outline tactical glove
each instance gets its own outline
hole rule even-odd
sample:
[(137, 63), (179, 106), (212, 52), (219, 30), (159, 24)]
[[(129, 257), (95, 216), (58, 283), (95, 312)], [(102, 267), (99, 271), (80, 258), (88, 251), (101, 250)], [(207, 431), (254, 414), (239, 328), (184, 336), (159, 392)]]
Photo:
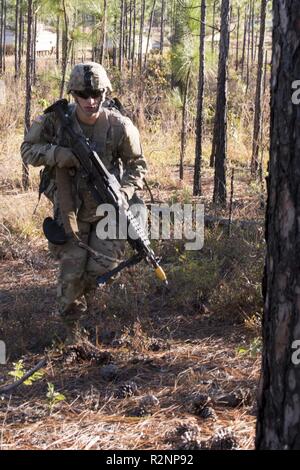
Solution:
[(54, 157), (55, 162), (59, 169), (60, 168), (69, 168), (74, 167), (79, 168), (80, 165), (78, 160), (73, 153), (70, 148), (67, 147), (57, 146)]

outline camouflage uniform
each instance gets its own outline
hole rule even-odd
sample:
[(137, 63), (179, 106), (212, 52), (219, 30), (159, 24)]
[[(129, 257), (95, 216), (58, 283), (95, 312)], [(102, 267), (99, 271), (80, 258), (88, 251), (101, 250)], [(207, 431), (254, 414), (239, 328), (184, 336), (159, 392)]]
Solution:
[[(99, 240), (96, 235), (96, 224), (99, 219), (96, 215), (97, 204), (79, 171), (72, 168), (67, 170), (72, 180), (72, 191), (80, 238), (93, 249), (103, 254), (103, 260), (99, 262), (94, 261), (85, 249), (80, 248), (75, 242), (71, 240), (60, 246), (49, 244), (50, 251), (60, 260), (60, 269), (58, 287), (58, 299), (62, 313), (73, 315), (87, 307), (83, 295), (96, 286), (95, 281), (97, 277), (116, 266), (121, 259), (124, 252), (124, 242), (116, 240)], [(92, 126), (80, 123), (76, 115), (76, 105), (69, 105), (74, 130), (88, 137), (92, 148), (97, 151), (107, 169), (119, 178), (122, 188), (128, 197), (128, 201), (135, 201), (135, 189), (143, 188), (143, 179), (146, 172), (146, 163), (143, 155), (138, 131), (129, 118), (122, 115), (118, 110), (102, 106), (96, 123)], [(61, 223), (60, 208), (57, 196), (56, 183), (56, 168), (55, 151), (58, 146), (69, 147), (68, 137), (63, 133), (60, 123), (53, 113), (40, 116), (34, 121), (21, 146), (21, 152), (24, 163), (36, 166), (45, 165), (49, 177), (49, 183), (45, 191), (46, 196), (53, 202), (55, 219)], [(93, 88), (95, 89), (104, 84), (107, 89), (111, 89), (110, 83), (103, 68), (98, 64), (90, 63), (91, 70), (103, 72), (99, 80), (99, 73), (91, 74)], [(71, 76), (68, 91), (84, 89), (82, 82), (82, 64), (75, 66)]]

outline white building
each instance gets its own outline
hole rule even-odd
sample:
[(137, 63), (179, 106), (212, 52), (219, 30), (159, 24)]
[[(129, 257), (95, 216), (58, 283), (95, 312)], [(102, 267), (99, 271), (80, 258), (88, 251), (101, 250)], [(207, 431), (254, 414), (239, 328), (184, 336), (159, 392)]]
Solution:
[[(45, 55), (50, 54), (54, 52), (56, 47), (56, 33), (50, 30), (46, 29), (43, 24), (37, 24), (36, 51), (38, 55)], [(13, 31), (7, 29), (5, 32), (5, 37), (6, 45), (9, 46), (8, 53), (13, 53), (13, 49), (15, 44), (15, 35)]]

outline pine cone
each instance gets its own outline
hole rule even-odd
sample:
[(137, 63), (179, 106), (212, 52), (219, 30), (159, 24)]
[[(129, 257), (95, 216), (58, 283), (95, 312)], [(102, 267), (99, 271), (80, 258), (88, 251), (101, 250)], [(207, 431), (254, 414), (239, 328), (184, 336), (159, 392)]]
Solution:
[(232, 431), (226, 429), (222, 429), (215, 434), (208, 442), (209, 448), (212, 450), (233, 450), (238, 448), (238, 442), (236, 437), (233, 433)]
[(212, 407), (206, 406), (197, 414), (202, 418), (205, 419), (211, 419), (216, 420), (217, 418), (217, 416), (214, 409)]
[(199, 439), (200, 429), (197, 425), (192, 425), (187, 423), (181, 425), (177, 427), (175, 431), (170, 434), (169, 439), (173, 444), (173, 448), (177, 450), (198, 450), (202, 449), (202, 445)]
[(197, 440), (190, 439), (189, 435), (187, 436), (183, 435), (181, 438), (181, 443), (180, 441), (176, 447), (176, 450), (202, 450), (202, 444), (200, 440), (196, 439)]
[(138, 388), (136, 383), (134, 382), (128, 382), (128, 383), (121, 385), (117, 390), (115, 394), (116, 397), (120, 399), (125, 399), (123, 398), (131, 397), (137, 394)]
[(192, 425), (188, 423), (186, 423), (181, 425), (176, 428), (175, 433), (173, 433), (173, 435), (178, 437), (188, 434), (190, 435), (191, 439), (196, 439), (200, 432), (200, 428), (196, 425)]
[(150, 410), (159, 406), (159, 400), (153, 395), (147, 395), (140, 400), (140, 406), (144, 407), (149, 410)]
[(144, 417), (150, 414), (148, 410), (145, 408), (141, 406), (139, 406), (133, 409), (129, 410), (128, 415), (134, 417)]
[(192, 404), (193, 410), (196, 414), (200, 413), (202, 409), (208, 405), (211, 401), (211, 397), (205, 394), (197, 394), (194, 398)]

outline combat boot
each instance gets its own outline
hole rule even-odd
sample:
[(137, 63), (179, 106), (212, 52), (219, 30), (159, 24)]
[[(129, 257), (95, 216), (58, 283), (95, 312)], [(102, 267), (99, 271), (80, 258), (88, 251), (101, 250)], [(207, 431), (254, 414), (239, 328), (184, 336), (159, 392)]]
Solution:
[(62, 321), (65, 327), (67, 332), (66, 343), (69, 344), (73, 344), (77, 342), (80, 336), (80, 325), (79, 321), (82, 316), (87, 310), (87, 305), (85, 300), (82, 296), (82, 298), (77, 300), (72, 304), (66, 308), (61, 308), (60, 312)]

